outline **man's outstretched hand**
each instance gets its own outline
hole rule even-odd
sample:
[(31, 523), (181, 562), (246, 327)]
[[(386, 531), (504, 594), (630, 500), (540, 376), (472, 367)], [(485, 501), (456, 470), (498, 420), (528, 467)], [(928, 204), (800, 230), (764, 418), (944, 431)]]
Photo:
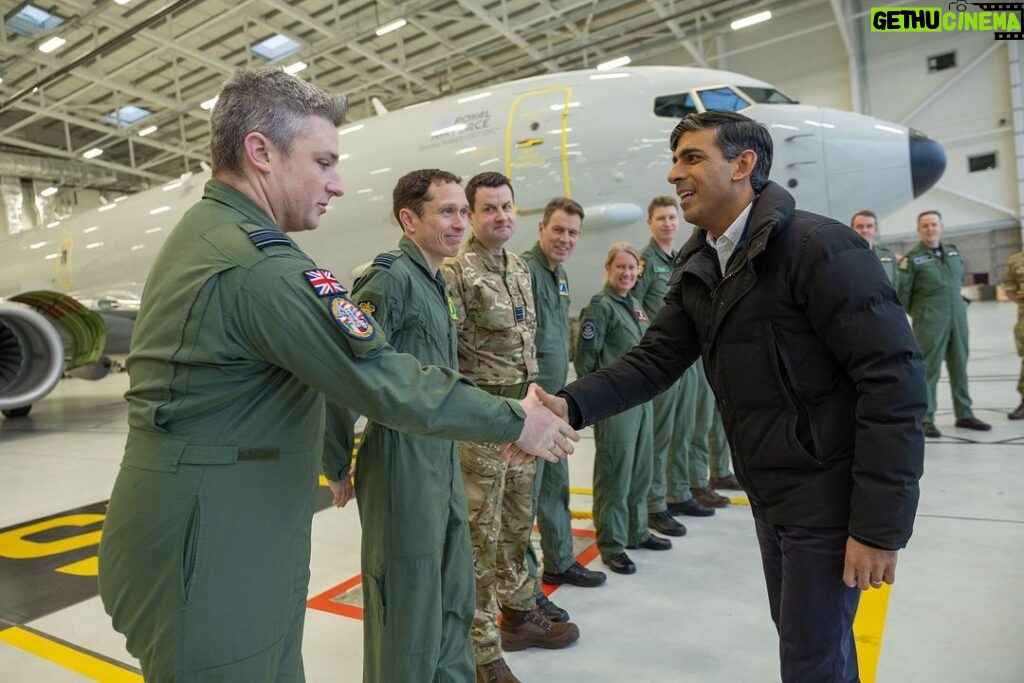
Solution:
[(526, 413), (526, 422), (518, 440), (506, 450), (505, 456), (511, 460), (518, 460), (523, 455), (515, 453), (515, 449), (554, 462), (565, 458), (574, 451), (573, 442), (579, 441), (579, 434), (567, 424), (568, 410), (565, 400), (546, 393), (537, 384), (531, 384), (526, 397), (520, 403)]

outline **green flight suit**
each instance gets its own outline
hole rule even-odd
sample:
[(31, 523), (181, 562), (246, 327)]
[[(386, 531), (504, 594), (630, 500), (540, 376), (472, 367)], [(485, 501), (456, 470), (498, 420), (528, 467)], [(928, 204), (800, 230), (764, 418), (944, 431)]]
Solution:
[[(624, 551), (626, 545), (638, 544), (649, 538), (647, 499), (652, 473), (652, 405), (648, 402), (594, 424), (596, 447), (593, 482), (593, 514), (597, 535), (597, 544), (604, 561)], [(605, 366), (622, 356), (640, 341), (650, 322), (640, 302), (630, 296), (622, 297), (606, 285), (602, 293), (594, 296), (582, 312), (578, 342), (574, 365), (579, 377)]]
[(898, 289), (899, 283), (899, 271), (898, 262), (892, 250), (882, 245), (874, 244), (871, 249), (879, 259), (885, 273), (893, 287)]
[(1014, 329), (1014, 337), (1017, 351), (1022, 360), (1022, 365), (1017, 387), (1017, 389), (1024, 400), (1024, 300), (1021, 296), (1024, 288), (1024, 252), (1019, 252), (1009, 257), (1003, 276), (1003, 284), (1006, 291), (1016, 293), (1018, 297), (1018, 317)]
[(950, 381), (955, 415), (957, 419), (973, 417), (967, 379), (968, 335), (966, 308), (960, 289), (964, 279), (965, 267), (958, 249), (953, 245), (940, 243), (938, 256), (926, 245), (919, 243), (899, 262), (899, 298), (912, 319), (913, 331), (923, 355), (928, 386), (928, 408), (924, 421), (933, 422), (936, 408), (936, 389), (941, 370), (941, 363), (945, 360)]
[[(471, 634), (477, 666), (502, 658), (497, 619), (501, 606), (524, 612), (535, 609), (535, 580), (531, 578), (526, 558), (533, 524), (533, 492), (537, 458), (510, 465), (502, 456), (502, 444), (466, 442), (459, 443), (460, 464), (462, 468), (475, 561), (476, 607)], [(459, 255), (445, 260), (442, 270), (457, 312), (459, 370), (491, 394), (521, 398), (537, 375), (536, 318), (529, 269), (519, 256), (504, 249), (501, 255), (491, 254), (474, 236), (461, 246)]]
[[(653, 399), (653, 445), (652, 478), (647, 501), (650, 514), (667, 511), (667, 496), (677, 503), (691, 499), (690, 470), (700, 468), (699, 454), (705, 453), (703, 464), (706, 470), (706, 448), (696, 452), (690, 445), (698, 436), (696, 430), (703, 422), (699, 418), (705, 413), (697, 374), (697, 362), (688, 368), (674, 385)], [(676, 253), (667, 254), (653, 237), (642, 253), (642, 265), (631, 295), (640, 301), (649, 319), (653, 320), (662, 307), (669, 288), (668, 284)]]
[[(537, 320), (536, 343), (539, 372), (536, 381), (547, 392), (553, 394), (564, 386), (567, 378), (569, 362), (569, 317), (570, 297), (567, 277), (564, 267), (559, 263), (554, 269), (550, 269), (538, 242), (532, 249), (523, 253), (523, 258), (530, 270)], [(553, 464), (538, 458), (534, 486), (534, 509), (540, 533), (544, 562), (549, 571), (558, 573), (566, 570), (575, 562), (569, 506), (569, 479), (568, 458)], [(532, 553), (528, 553), (532, 576), (536, 577), (536, 560)]]
[[(369, 683), (472, 682), (476, 668), (469, 633), (475, 609), (473, 559), (457, 445), (454, 441), (407, 435), (371, 421), (366, 426), (356, 465), (355, 484), (362, 528), (362, 581), (364, 600), (363, 681)], [(407, 236), (401, 238), (398, 250), (379, 255), (353, 288), (352, 299), (364, 312), (372, 314), (395, 349), (415, 356), (421, 363), (457, 369), (458, 359), (454, 313), (443, 277), (429, 267), (419, 247)]]
[(329, 477), (337, 480), (348, 470), (350, 454), (324, 452), (325, 394), (331, 409), (355, 410), (390, 427), (435, 437), (509, 441), (520, 433), (524, 415), (515, 404), (488, 396), (451, 370), (423, 366), (410, 355), (396, 353), (328, 272), (318, 269), (260, 208), (228, 184), (211, 179), (201, 201), (187, 211), (162, 247), (147, 280), (129, 357), (129, 428), (123, 462), (112, 492), (99, 551), (99, 593), (116, 629), (127, 637), (127, 649), (140, 660), (146, 683), (294, 683), (303, 681), (301, 640), (309, 575), (310, 531), (320, 459)]

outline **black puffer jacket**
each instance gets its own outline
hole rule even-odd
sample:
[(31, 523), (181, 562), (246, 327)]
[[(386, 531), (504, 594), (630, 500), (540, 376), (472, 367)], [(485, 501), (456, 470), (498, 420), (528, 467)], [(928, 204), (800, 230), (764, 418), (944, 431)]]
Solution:
[(911, 535), (923, 465), (922, 417), (926, 408), (926, 387), (920, 352), (899, 302), (876, 257), (854, 231), (830, 218), (795, 210), (792, 195), (771, 182), (754, 203), (742, 248), (733, 256), (724, 279), (719, 274), (716, 255), (699, 229), (679, 252), (667, 301), (641, 343), (619, 361), (564, 388), (579, 427), (648, 400), (671, 384), (701, 354), (732, 445), (735, 473), (748, 492), (755, 517), (772, 524), (848, 528), (850, 535), (873, 546), (893, 549), (903, 547)]

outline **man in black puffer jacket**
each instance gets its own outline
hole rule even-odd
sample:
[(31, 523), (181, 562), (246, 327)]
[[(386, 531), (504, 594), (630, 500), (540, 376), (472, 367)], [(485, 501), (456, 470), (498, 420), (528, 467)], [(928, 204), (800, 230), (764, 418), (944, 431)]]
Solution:
[(779, 632), (782, 678), (785, 683), (846, 683), (858, 680), (852, 622), (861, 590), (894, 582), (897, 553), (911, 536), (923, 466), (922, 418), (926, 408), (926, 386), (920, 352), (894, 291), (878, 261), (861, 237), (835, 220), (795, 209), (793, 196), (768, 179), (773, 145), (766, 127), (732, 111), (690, 114), (675, 129), (670, 140), (675, 163), (667, 179), (675, 185), (686, 219), (700, 228), (681, 250), (675, 262), (666, 303), (639, 345), (617, 362), (564, 388), (552, 402), (577, 429), (646, 401), (673, 384), (685, 368), (702, 356), (732, 445), (735, 473), (749, 496), (759, 539), (772, 616)]

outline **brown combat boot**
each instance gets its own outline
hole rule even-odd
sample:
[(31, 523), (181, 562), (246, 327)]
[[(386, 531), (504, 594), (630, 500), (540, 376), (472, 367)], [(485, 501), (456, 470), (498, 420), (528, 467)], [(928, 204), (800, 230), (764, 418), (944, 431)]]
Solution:
[(504, 659), (502, 658), (481, 665), (477, 665), (476, 670), (476, 683), (522, 683), (519, 679), (513, 675)]
[(1020, 405), (1014, 410), (1008, 414), (1008, 419), (1013, 420), (1020, 420), (1024, 419), (1024, 401), (1022, 401)]
[(709, 487), (706, 486), (702, 488), (691, 488), (691, 492), (694, 499), (702, 506), (713, 508), (729, 507), (730, 503), (728, 498), (717, 493)]
[(500, 628), (502, 649), (506, 651), (517, 651), (532, 647), (547, 649), (562, 649), (579, 639), (579, 629), (573, 622), (553, 622), (546, 618), (539, 610), (523, 611), (502, 607), (502, 618)]

